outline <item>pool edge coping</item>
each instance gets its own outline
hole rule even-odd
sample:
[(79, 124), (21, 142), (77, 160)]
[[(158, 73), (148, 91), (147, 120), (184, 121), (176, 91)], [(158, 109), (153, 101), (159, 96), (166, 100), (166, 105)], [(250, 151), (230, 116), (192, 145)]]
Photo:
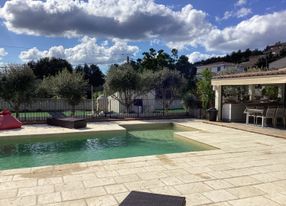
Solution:
[[(192, 130), (188, 131), (176, 132), (175, 134), (180, 136), (186, 140), (205, 145), (212, 148), (212, 149), (197, 151), (181, 152), (152, 155), (128, 157), (124, 158), (118, 158), (102, 160), (97, 160), (81, 162), (70, 163), (62, 164), (46, 165), (42, 166), (28, 167), (9, 169), (0, 170), (0, 174), (1, 176), (3, 172), (8, 171), (14, 171), (16, 172), (17, 170), (22, 172), (28, 170), (32, 171), (38, 169), (45, 168), (64, 167), (70, 165), (83, 165), (104, 162), (119, 161), (117, 162), (122, 161), (126, 162), (126, 160), (131, 159), (137, 159), (140, 161), (139, 159), (143, 158), (148, 159), (158, 158), (158, 156), (165, 155), (169, 155), (174, 156), (178, 154), (193, 154), (197, 153), (208, 152), (218, 150), (222, 150), (219, 148), (200, 141), (195, 140), (190, 137), (183, 136), (179, 134), (176, 133), (180, 133), (189, 132)], [(86, 132), (78, 131), (76, 132), (77, 134), (88, 133), (93, 133), (99, 134), (97, 133), (113, 132), (122, 131), (126, 131), (128, 130), (122, 126), (125, 125), (140, 125), (147, 124), (151, 125), (156, 124), (171, 124), (181, 126), (179, 127), (192, 128), (192, 127), (184, 125), (183, 124), (182, 126), (180, 122), (176, 122), (173, 120), (167, 120), (169, 121), (155, 122), (144, 122), (140, 123), (128, 124), (116, 123), (117, 126), (122, 127), (122, 129), (112, 130), (99, 130)], [(36, 138), (41, 135), (49, 135), (49, 137), (52, 137), (56, 135), (62, 134), (66, 135), (70, 135), (75, 132), (74, 131), (70, 131), (72, 132), (52, 133), (36, 134), (22, 135), (18, 135), (22, 138), (22, 136), (32, 138), (30, 137)], [(12, 137), (16, 137), (18, 136), (0, 136), (0, 140), (1, 142), (1, 138), (4, 137), (8, 138)], [(203, 130), (201, 130), (193, 128), (195, 131), (203, 132)], [(7, 139), (3, 139), (4, 142)], [(16, 139), (11, 139), (14, 140), (18, 140)]]

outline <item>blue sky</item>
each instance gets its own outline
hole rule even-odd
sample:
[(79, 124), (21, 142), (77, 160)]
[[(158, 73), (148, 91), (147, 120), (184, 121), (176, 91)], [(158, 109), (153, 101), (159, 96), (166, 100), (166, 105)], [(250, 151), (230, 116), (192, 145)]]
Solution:
[(286, 0), (158, 0), (111, 0), (107, 1), (93, 0), (78, 1), (68, 0), (10, 0), (8, 1), (0, 1), (0, 64), (11, 63), (21, 63), (47, 56), (65, 58), (74, 65), (86, 63), (93, 63), (98, 64), (105, 70), (111, 63), (121, 63), (127, 55), (135, 59), (141, 57), (142, 53), (151, 47), (168, 51), (172, 48), (179, 48), (179, 53), (189, 56), (191, 62), (193, 62), (213, 56), (225, 54), (234, 50), (250, 48), (263, 48), (267, 45), (279, 41), (286, 41)]

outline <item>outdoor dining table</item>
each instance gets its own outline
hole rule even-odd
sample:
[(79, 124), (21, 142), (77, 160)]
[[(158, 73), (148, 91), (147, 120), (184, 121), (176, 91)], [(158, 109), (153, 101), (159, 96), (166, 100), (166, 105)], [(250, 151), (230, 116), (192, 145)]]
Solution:
[(247, 109), (243, 112), (246, 114), (246, 124), (249, 124), (249, 116), (252, 115), (256, 115), (254, 116), (259, 115), (263, 115), (264, 113), (264, 109), (249, 108), (245, 108)]

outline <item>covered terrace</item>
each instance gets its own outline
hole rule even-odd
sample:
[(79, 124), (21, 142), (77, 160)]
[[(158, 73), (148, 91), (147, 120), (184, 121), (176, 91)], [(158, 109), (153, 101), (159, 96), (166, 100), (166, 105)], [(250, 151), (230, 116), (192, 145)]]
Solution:
[(218, 121), (237, 122), (244, 122), (249, 123), (248, 120), (255, 124), (265, 126), (281, 127), (285, 126), (286, 122), (286, 68), (268, 71), (262, 71), (239, 73), (235, 74), (219, 75), (212, 78), (212, 85), (215, 92), (215, 106), (218, 111)]

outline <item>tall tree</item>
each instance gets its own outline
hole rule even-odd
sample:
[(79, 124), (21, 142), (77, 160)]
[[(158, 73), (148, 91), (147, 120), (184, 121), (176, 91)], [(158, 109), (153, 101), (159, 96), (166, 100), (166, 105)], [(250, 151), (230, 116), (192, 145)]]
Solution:
[(133, 103), (134, 99), (148, 91), (147, 87), (150, 83), (151, 82), (146, 79), (146, 75), (144, 78), (141, 73), (135, 70), (131, 64), (126, 63), (118, 66), (116, 65), (111, 66), (111, 67), (107, 73), (104, 88), (106, 94), (111, 96), (115, 99), (119, 101), (120, 103), (126, 107), (127, 112), (130, 112), (130, 109)]
[(63, 59), (57, 58), (51, 58), (45, 57), (47, 58), (43, 58), (35, 62), (33, 61), (28, 63), (28, 64), (33, 71), (35, 75), (38, 79), (43, 79), (44, 77), (53, 76), (62, 71), (65, 69), (70, 72), (72, 72), (72, 65), (67, 61)]
[(163, 51), (165, 50), (159, 50), (157, 56), (157, 61), (158, 65), (157, 65), (159, 69), (167, 68), (170, 69), (174, 69), (174, 64), (175, 60), (167, 53)]
[(41, 87), (44, 88), (53, 95), (53, 96), (62, 98), (66, 100), (69, 105), (71, 105), (72, 111), (72, 116), (74, 116), (75, 112), (75, 107), (84, 99), (85, 95), (85, 91), (87, 84), (87, 83), (84, 79), (82, 74), (74, 72), (70, 73), (69, 71), (65, 69), (54, 76), (45, 77), (42, 83)]
[(190, 63), (188, 57), (184, 55), (181, 55), (176, 62), (175, 66), (176, 70), (180, 72), (182, 76), (183, 77), (187, 80), (187, 84), (185, 90), (190, 92), (190, 91), (195, 89), (196, 85), (196, 79), (197, 69), (194, 65)]
[(157, 53), (155, 49), (151, 48), (150, 47), (149, 52), (144, 52), (143, 54), (143, 58), (141, 62), (141, 63), (144, 68), (145, 69), (153, 71), (157, 71), (158, 70)]
[(192, 64), (189, 61), (188, 57), (184, 55), (183, 55), (181, 56), (180, 56), (176, 63), (175, 67), (177, 71), (179, 71), (184, 77), (188, 79), (191, 78), (191, 79), (194, 78), (197, 72), (197, 68)]
[(104, 79), (104, 75), (98, 66), (93, 64), (89, 65), (85, 64), (83, 67), (81, 66), (76, 67), (76, 72), (79, 72), (83, 74), (85, 80), (87, 80), (89, 84), (95, 87), (95, 88), (104, 86), (103, 85), (105, 80)]
[(83, 66), (80, 65), (75, 68), (76, 72), (81, 73), (84, 77), (85, 81), (86, 79), (89, 85), (86, 89), (87, 97), (90, 98), (91, 98), (91, 86), (93, 86), (95, 90), (93, 91), (102, 91), (103, 89), (104, 81), (105, 83), (104, 75), (98, 66), (93, 64), (89, 66), (89, 65), (86, 64)]
[(16, 113), (16, 117), (19, 117), (19, 113), (20, 107), (22, 104), (29, 103), (33, 95), (36, 88), (36, 79), (34, 74), (30, 67), (26, 65), (9, 65), (0, 76), (0, 97), (9, 103), (11, 107)]
[(172, 50), (172, 54), (171, 55), (166, 52), (163, 50), (162, 49), (157, 51), (154, 49), (152, 48), (148, 51), (150, 52), (144, 52), (143, 55), (143, 60), (139, 59), (139, 62), (137, 59), (137, 62), (141, 64), (144, 69), (152, 71), (158, 71), (164, 69), (162, 68), (167, 68), (171, 70), (175, 69), (175, 65), (178, 59), (178, 51), (175, 49)]
[(182, 97), (183, 93), (183, 90), (186, 85), (186, 81), (184, 77), (182, 77), (180, 73), (178, 71), (174, 70), (170, 70), (166, 68), (164, 68), (154, 74), (155, 78), (155, 84), (156, 94), (157, 98), (161, 99), (162, 105), (165, 113), (166, 112), (167, 112), (174, 100)]
[(208, 107), (213, 106), (214, 98), (214, 93), (212, 89), (211, 81), (212, 77), (212, 72), (207, 69), (202, 72), (201, 77), (197, 83), (197, 92), (199, 96), (199, 98), (202, 103), (202, 107), (206, 110)]
[(172, 56), (172, 57), (176, 62), (178, 59), (178, 50), (177, 49), (173, 49), (171, 50)]

